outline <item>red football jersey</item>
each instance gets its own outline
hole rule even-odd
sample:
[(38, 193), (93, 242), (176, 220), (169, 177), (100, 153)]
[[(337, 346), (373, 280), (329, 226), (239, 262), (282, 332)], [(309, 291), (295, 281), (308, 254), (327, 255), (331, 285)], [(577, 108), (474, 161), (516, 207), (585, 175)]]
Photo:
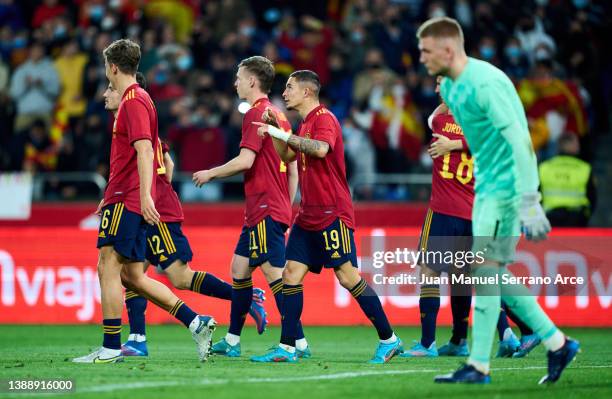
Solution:
[(344, 148), (340, 124), (334, 115), (321, 104), (308, 114), (300, 125), (297, 134), (301, 137), (314, 139), (328, 143), (330, 147), (328, 154), (322, 159), (309, 156), (301, 152), (297, 153), (301, 202), (298, 214), (296, 218), (296, 224), (307, 230), (321, 230), (329, 226), (336, 218), (340, 218), (347, 227), (354, 229), (354, 212), (350, 193), (346, 177), (346, 169), (344, 155)]
[(245, 115), (242, 127), (242, 139), (239, 147), (250, 149), (257, 154), (254, 162), (250, 169), (245, 172), (244, 181), (246, 206), (245, 213), (245, 224), (250, 227), (254, 226), (267, 216), (271, 216), (272, 219), (288, 226), (290, 225), (292, 212), (288, 184), (287, 168), (278, 155), (269, 136), (262, 138), (257, 133), (258, 126), (251, 122), (262, 122), (262, 115), (267, 107), (275, 112), (281, 128), (286, 131), (291, 131), (291, 126), (284, 114), (266, 98), (261, 98), (256, 101)]
[[(139, 187), (139, 178), (137, 164), (137, 154), (133, 142), (144, 139), (148, 140), (152, 143), (158, 143), (158, 122), (156, 109), (148, 93), (137, 85), (133, 84), (126, 89), (121, 101), (113, 128), (111, 148), (109, 181), (105, 192), (104, 201), (106, 205), (118, 202), (123, 202), (129, 211), (141, 214)], [(154, 151), (154, 173), (158, 166), (158, 155)], [(153, 178), (151, 192), (153, 198), (155, 198), (155, 178)]]
[[(432, 185), (430, 207), (434, 212), (470, 220), (472, 219), (472, 210), (474, 195), (473, 159), (469, 151), (461, 128), (455, 121), (451, 114), (437, 114), (431, 121), (431, 127), (433, 132), (447, 137), (452, 140), (462, 140), (464, 150), (451, 152), (442, 157), (438, 157), (433, 160)], [(433, 138), (432, 143), (438, 139)]]
[(177, 222), (181, 222), (184, 220), (184, 216), (181, 204), (177, 194), (170, 183), (167, 178), (164, 160), (164, 154), (169, 150), (166, 144), (162, 144), (158, 139), (158, 144), (156, 147), (156, 155), (159, 160), (159, 166), (156, 171), (156, 192), (155, 203), (156, 209), (160, 215), (160, 220), (166, 223)]

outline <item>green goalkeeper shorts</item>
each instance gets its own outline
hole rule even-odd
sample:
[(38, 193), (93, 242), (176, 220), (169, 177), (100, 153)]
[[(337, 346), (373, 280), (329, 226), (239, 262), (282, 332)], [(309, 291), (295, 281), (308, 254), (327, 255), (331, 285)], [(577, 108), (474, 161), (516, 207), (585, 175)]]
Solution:
[(480, 251), (483, 258), (487, 260), (499, 262), (503, 264), (511, 263), (514, 259), (516, 246), (520, 237), (520, 223), (519, 216), (520, 198), (507, 199), (485, 198), (476, 195), (473, 207), (473, 216), (472, 223), (474, 240), (472, 250), (476, 253)]

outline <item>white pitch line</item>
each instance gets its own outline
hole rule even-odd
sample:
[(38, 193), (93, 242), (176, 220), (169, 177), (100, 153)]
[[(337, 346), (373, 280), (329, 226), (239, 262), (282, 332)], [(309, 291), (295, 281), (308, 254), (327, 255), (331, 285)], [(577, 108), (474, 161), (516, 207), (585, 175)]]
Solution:
[[(354, 378), (370, 376), (401, 375), (424, 373), (430, 373), (450, 371), (452, 370), (428, 369), (410, 369), (408, 370), (371, 370), (356, 372), (345, 372), (339, 373), (289, 377), (279, 377), (275, 378), (267, 377), (253, 377), (240, 380), (224, 379), (203, 379), (190, 382), (191, 385), (199, 386), (206, 385), (222, 385), (230, 383), (280, 383), (310, 381), (325, 380), (332, 380)], [(148, 382), (106, 385), (89, 387), (81, 389), (77, 389), (77, 393), (83, 393), (106, 392), (120, 390), (151, 388), (170, 386), (183, 385), (183, 382), (173, 381), (150, 381)], [(530, 366), (528, 367), (517, 367), (495, 368), (491, 371), (541, 370), (548, 369), (544, 366)], [(569, 369), (589, 369), (612, 368), (612, 365), (595, 365), (591, 366), (569, 367)]]
[[(206, 378), (188, 382), (192, 386), (200, 386), (223, 385), (231, 383), (280, 383), (345, 379), (372, 376), (386, 376), (443, 372), (447, 372), (452, 370), (428, 369), (410, 369), (406, 370), (367, 370), (356, 372), (344, 372), (340, 373), (303, 376), (269, 378), (271, 377), (254, 377), (243, 379), (212, 379)], [(110, 384), (87, 387), (81, 389), (77, 388), (75, 393), (99, 393), (150, 388), (156, 388), (178, 386), (182, 386), (186, 383), (183, 381), (151, 381), (116, 384)], [(530, 366), (526, 367), (517, 367), (495, 368), (491, 370), (497, 372), (524, 370), (545, 370), (546, 366)], [(568, 369), (605, 369), (612, 368), (612, 365), (596, 365), (571, 367)], [(40, 396), (40, 393), (27, 393), (22, 393), (5, 395), (9, 397)], [(46, 395), (53, 396), (60, 393), (47, 393)]]

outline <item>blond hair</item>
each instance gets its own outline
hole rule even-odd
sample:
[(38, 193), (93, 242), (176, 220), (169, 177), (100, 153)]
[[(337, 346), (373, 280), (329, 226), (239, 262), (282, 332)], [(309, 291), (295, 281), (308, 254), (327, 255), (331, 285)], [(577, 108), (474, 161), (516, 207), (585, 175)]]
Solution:
[(459, 23), (455, 19), (447, 17), (435, 17), (437, 18), (432, 18), (423, 23), (418, 29), (416, 35), (420, 39), (427, 37), (440, 38), (445, 38), (458, 39), (462, 46), (464, 42), (464, 37), (462, 29)]

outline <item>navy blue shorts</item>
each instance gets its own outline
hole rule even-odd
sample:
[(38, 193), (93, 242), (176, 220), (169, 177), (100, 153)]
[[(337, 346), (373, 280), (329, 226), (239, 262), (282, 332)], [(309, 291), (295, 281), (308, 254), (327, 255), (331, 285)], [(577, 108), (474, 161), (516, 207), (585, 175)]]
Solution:
[(319, 231), (312, 231), (306, 230), (295, 224), (292, 227), (288, 240), (286, 254), (287, 260), (293, 260), (304, 264), (308, 266), (310, 272), (316, 273), (320, 273), (323, 267), (328, 268), (336, 268), (347, 262), (351, 262), (354, 267), (358, 267), (354, 237), (354, 231), (346, 226), (340, 219), (336, 219), (331, 225), (324, 229)]
[(284, 268), (285, 264), (285, 232), (288, 226), (274, 220), (269, 215), (254, 226), (250, 227), (244, 225), (234, 252), (235, 254), (249, 258), (249, 267), (257, 267), (268, 261), (274, 267)]
[[(445, 262), (447, 256), (436, 256), (435, 252), (446, 253), (449, 251), (453, 252), (454, 259), (458, 259), (459, 253), (464, 252), (471, 251), (472, 243), (472, 221), (466, 219), (434, 212), (429, 208), (421, 231), (419, 243), (419, 249), (427, 253), (429, 261), (423, 262), (431, 269), (438, 272), (449, 272), (450, 268), (453, 263)], [(460, 261), (459, 265), (463, 268)]]
[(97, 249), (106, 246), (112, 246), (116, 252), (127, 259), (138, 262), (143, 262), (145, 258), (146, 237), (146, 230), (148, 225), (142, 216), (126, 209), (124, 203), (120, 202), (102, 207), (97, 245)]
[(149, 225), (146, 234), (147, 245), (146, 252), (146, 258), (151, 264), (164, 270), (178, 259), (186, 263), (192, 260), (193, 254), (186, 236), (182, 232), (180, 222), (167, 223), (161, 222), (153, 226)]

